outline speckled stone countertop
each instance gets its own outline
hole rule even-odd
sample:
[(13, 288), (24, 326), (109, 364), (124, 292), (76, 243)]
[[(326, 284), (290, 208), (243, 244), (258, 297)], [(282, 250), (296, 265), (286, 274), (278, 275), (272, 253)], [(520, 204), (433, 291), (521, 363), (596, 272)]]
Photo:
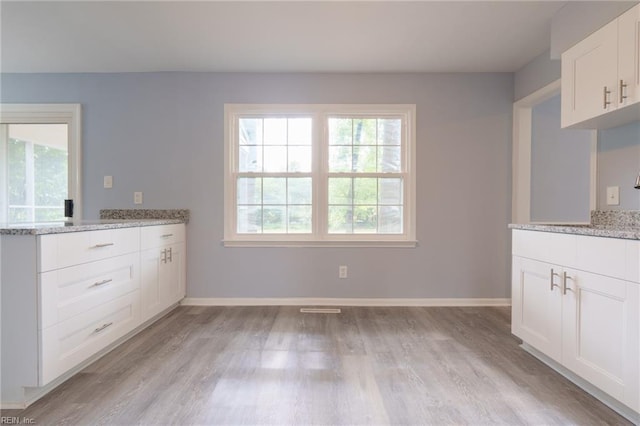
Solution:
[(591, 225), (572, 225), (510, 224), (508, 228), (515, 229), (561, 233), (614, 238), (640, 240), (640, 211), (626, 211), (591, 211)]
[(549, 232), (582, 235), (625, 239), (640, 240), (640, 228), (613, 227), (604, 225), (549, 225), (527, 224), (510, 224), (508, 228), (515, 229)]
[(87, 220), (71, 222), (66, 222), (62, 221), (56, 222), (29, 223), (9, 224), (0, 224), (0, 235), (39, 235), (98, 230), (123, 228), (172, 224), (185, 223), (185, 221), (180, 219), (155, 219), (139, 220)]
[(100, 212), (100, 219), (123, 220), (155, 219), (177, 219), (187, 223), (189, 222), (190, 214), (190, 210), (186, 209), (102, 209)]

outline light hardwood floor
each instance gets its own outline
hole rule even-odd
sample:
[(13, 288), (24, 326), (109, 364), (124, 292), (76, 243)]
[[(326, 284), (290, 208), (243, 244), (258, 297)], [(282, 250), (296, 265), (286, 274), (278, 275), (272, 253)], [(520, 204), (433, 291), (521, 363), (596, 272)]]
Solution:
[(385, 424), (441, 425), (446, 424), (545, 424), (630, 424), (624, 419), (519, 348), (519, 340), (510, 334), (509, 308), (342, 308), (342, 314), (302, 314), (297, 307), (179, 307), (161, 320), (87, 368), (24, 411), (6, 410), (1, 414), (32, 418), (40, 425), (161, 424), (277, 424), (370, 425)]

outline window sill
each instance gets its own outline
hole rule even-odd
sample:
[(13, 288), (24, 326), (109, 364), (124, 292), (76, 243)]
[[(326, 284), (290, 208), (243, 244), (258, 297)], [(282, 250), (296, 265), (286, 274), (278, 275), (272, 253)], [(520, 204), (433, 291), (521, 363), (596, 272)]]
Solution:
[(321, 247), (338, 248), (416, 248), (419, 242), (415, 240), (389, 241), (267, 241), (245, 240), (222, 240), (223, 247), (238, 247), (255, 248), (259, 247), (284, 248), (302, 247), (313, 248)]

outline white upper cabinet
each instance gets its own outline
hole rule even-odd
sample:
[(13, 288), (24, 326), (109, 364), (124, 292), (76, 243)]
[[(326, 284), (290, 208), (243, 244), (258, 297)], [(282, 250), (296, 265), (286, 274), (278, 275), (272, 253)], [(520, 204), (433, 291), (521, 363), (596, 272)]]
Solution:
[(624, 106), (640, 102), (640, 4), (623, 15), (618, 20), (618, 102), (619, 106)]
[(562, 54), (562, 127), (587, 128), (595, 129), (612, 127), (640, 120), (640, 4), (592, 34)]

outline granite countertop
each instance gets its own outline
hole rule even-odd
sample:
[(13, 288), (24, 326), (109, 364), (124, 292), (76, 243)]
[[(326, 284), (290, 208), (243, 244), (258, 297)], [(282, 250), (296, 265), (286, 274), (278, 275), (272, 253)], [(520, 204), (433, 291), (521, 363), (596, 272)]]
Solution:
[(640, 240), (640, 227), (634, 226), (621, 226), (613, 224), (606, 225), (602, 224), (582, 225), (570, 225), (514, 224), (510, 224), (509, 229), (516, 229), (549, 232), (593, 236), (636, 240)]
[(53, 234), (84, 231), (135, 227), (174, 224), (185, 223), (185, 220), (179, 219), (145, 219), (115, 220), (103, 219), (101, 220), (86, 220), (70, 222), (59, 221), (53, 222), (43, 222), (8, 224), (0, 224), (0, 235), (36, 235)]

